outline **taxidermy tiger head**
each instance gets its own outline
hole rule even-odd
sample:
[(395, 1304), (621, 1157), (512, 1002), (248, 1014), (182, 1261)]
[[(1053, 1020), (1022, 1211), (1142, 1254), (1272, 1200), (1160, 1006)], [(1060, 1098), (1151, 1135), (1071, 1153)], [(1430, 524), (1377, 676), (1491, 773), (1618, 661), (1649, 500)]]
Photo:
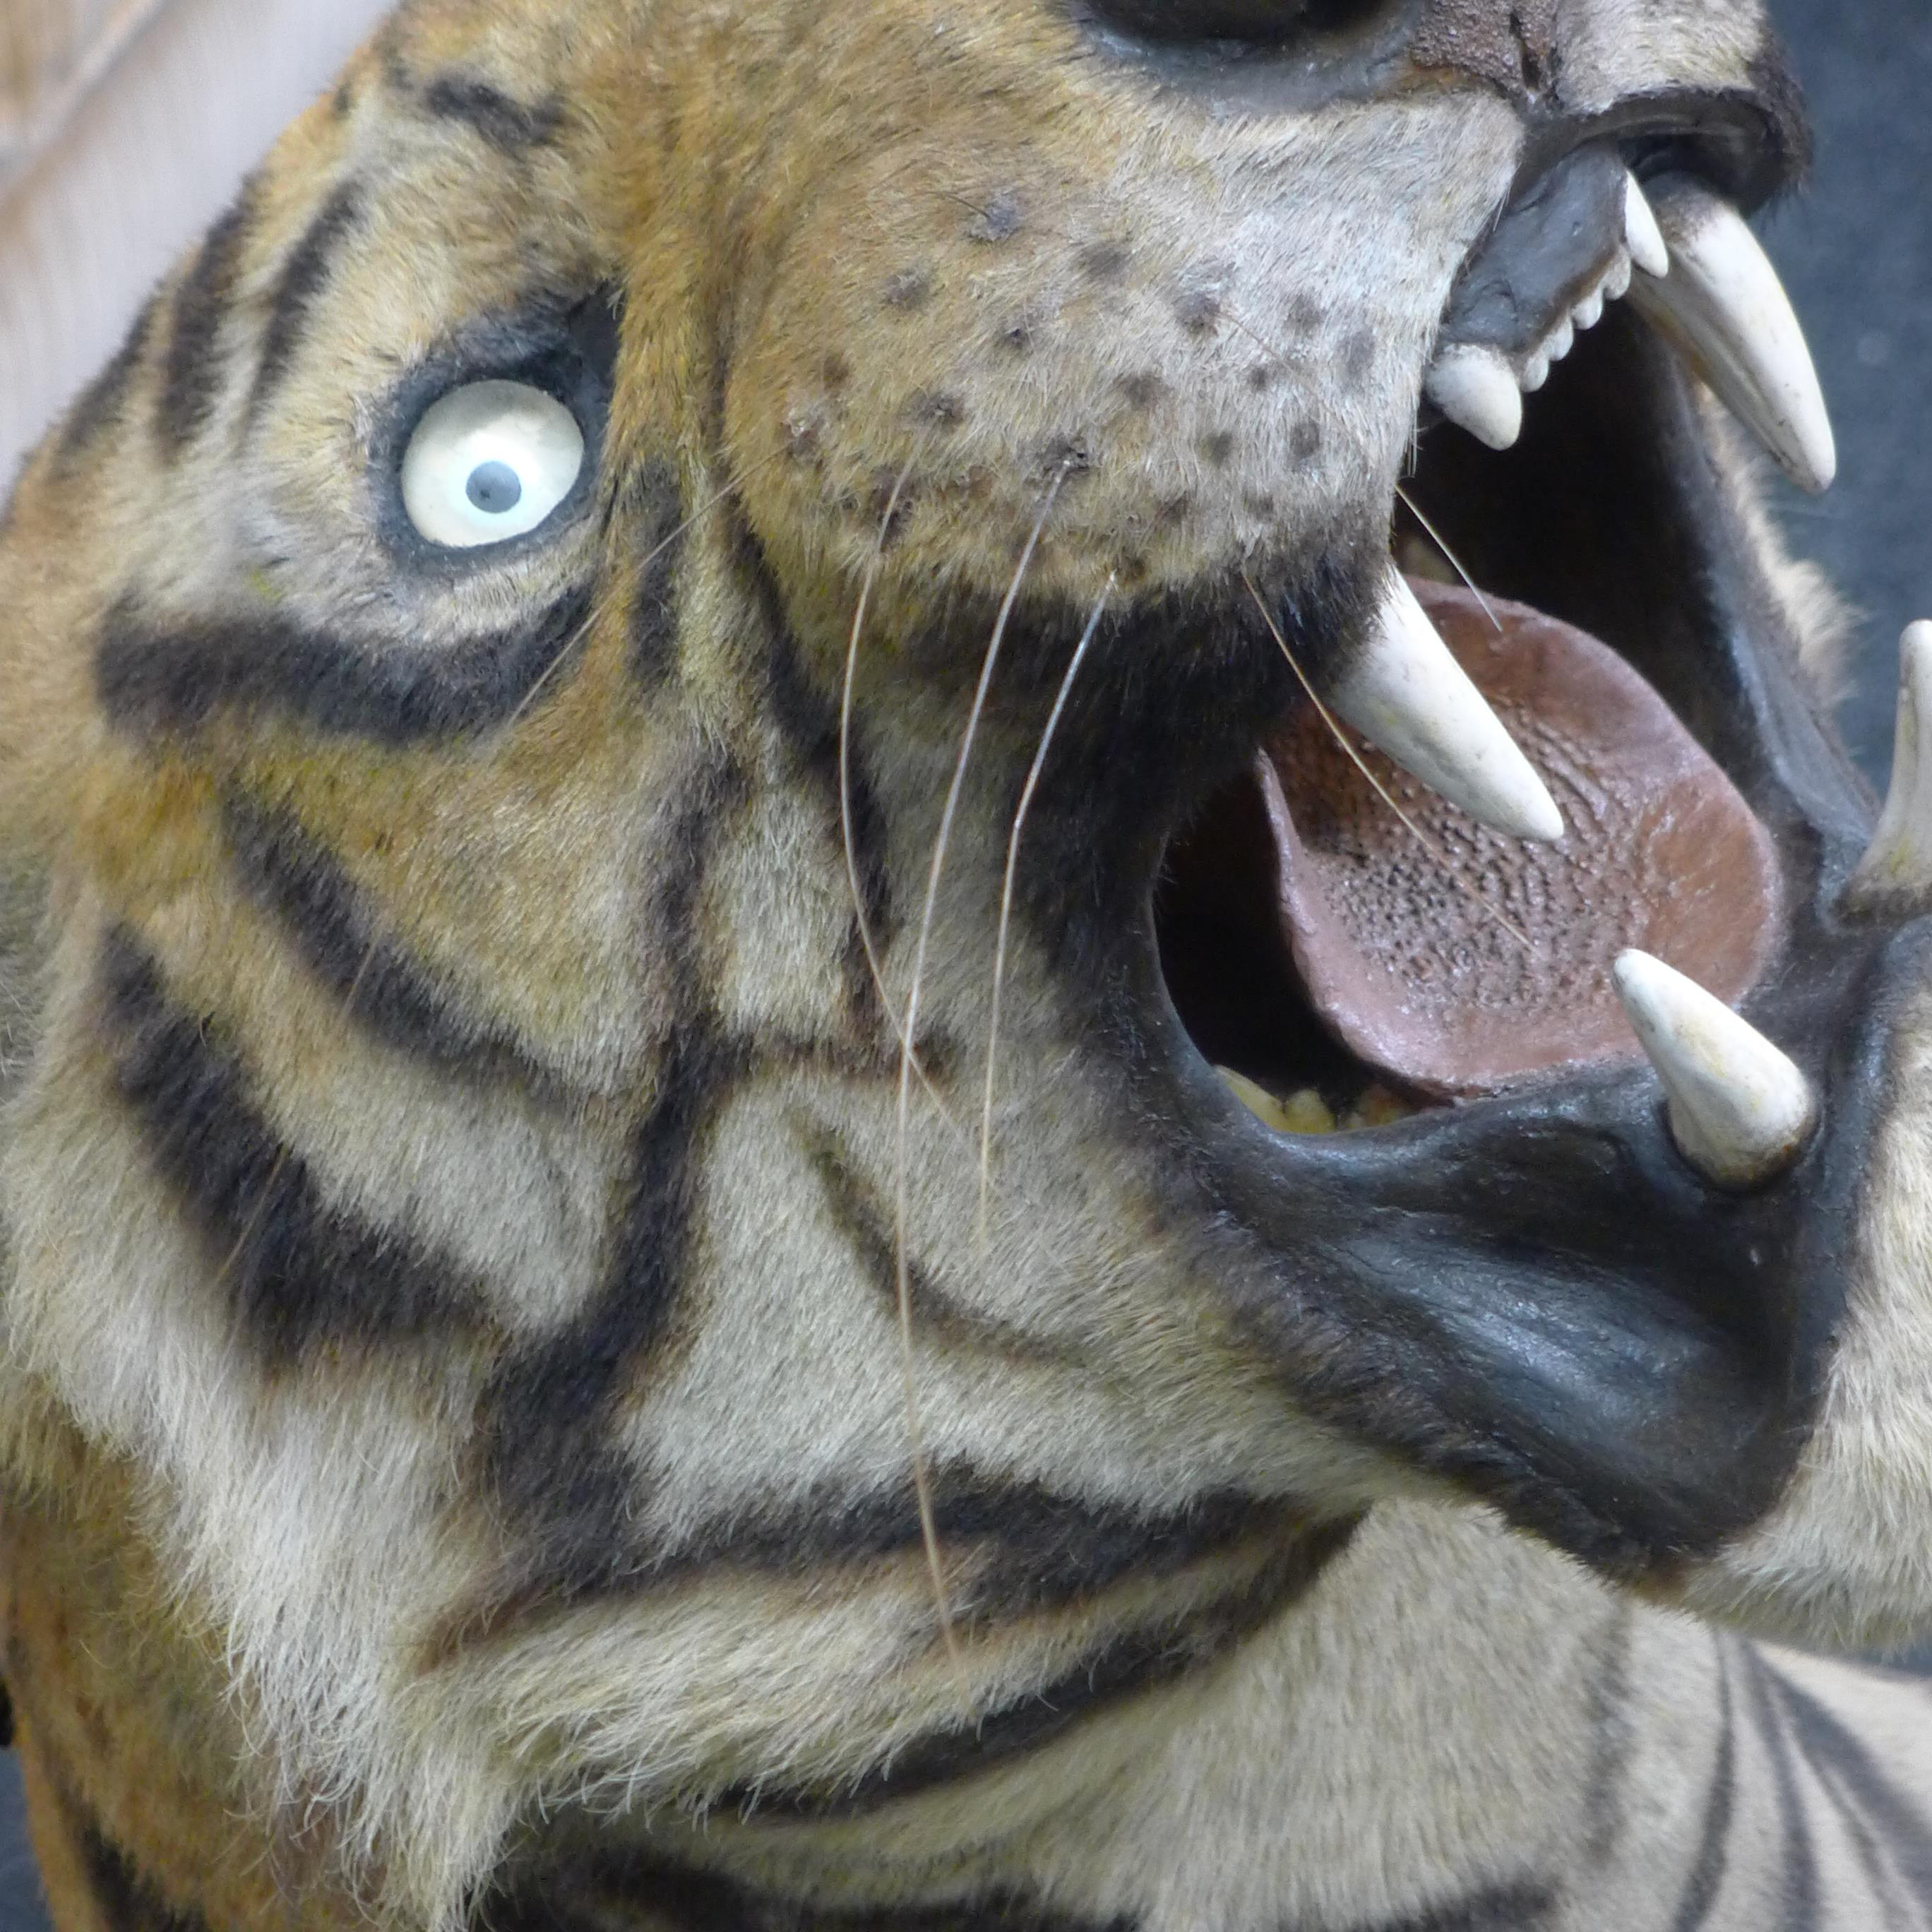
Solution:
[[(1803, 125), (1757, 0), (421, 0), (288, 135), (25, 474), (0, 548), (0, 860), (7, 883), (4, 1414), (14, 1695), (26, 1736), (212, 1924), (268, 1922), (261, 1898), (338, 1895), (394, 1924), (448, 1924), (514, 1873), (676, 1844), (700, 1862), (926, 1869), (995, 1843), (1120, 1760), (1116, 1724), (1290, 1616), (1370, 1512), (1476, 1520), (1654, 1601), (1820, 1640), (1888, 1640), (1932, 1618), (1932, 822), (1913, 753), (1932, 643), (1910, 647), (1899, 795), (1880, 831), (1813, 682), (1833, 620), (1759, 507), (1760, 448), (1814, 488), (1834, 460), (1804, 344), (1742, 218), (1798, 178)], [(208, 1810), (251, 1852), (222, 1864), (178, 1821)]]

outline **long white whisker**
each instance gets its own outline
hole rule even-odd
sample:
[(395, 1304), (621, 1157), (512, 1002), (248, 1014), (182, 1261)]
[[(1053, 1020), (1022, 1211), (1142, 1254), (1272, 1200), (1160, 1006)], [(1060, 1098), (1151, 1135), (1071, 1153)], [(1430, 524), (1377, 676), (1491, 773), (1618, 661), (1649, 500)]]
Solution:
[(1444, 558), (1448, 561), (1476, 599), (1484, 615), (1499, 635), (1504, 630), (1487, 598), (1435, 525), (1402, 485), (1398, 482), (1395, 494), (1414, 517)]
[[(838, 729), (838, 793), (844, 856), (856, 925), (872, 982), (888, 1023), (903, 1052), (912, 1052), (910, 1028), (902, 1019), (889, 991), (858, 872), (852, 778), (851, 743), (856, 673), (861, 640), (890, 528), (911, 473), (930, 440), (929, 432), (915, 447), (894, 483), (862, 579), (849, 638), (843, 675)], [(944, 1110), (944, 1102), (914, 1053), (914, 1067), (931, 1096)]]
[(1024, 830), (1054, 740), (1076, 682), (1115, 587), (1118, 575), (1110, 574), (1065, 673), (1019, 799), (1011, 830), (1004, 880), (995, 954), (980, 1132), (978, 1239), (982, 1251), (988, 1241), (992, 1130), (1000, 1010), (1018, 863)]
[(958, 1680), (963, 1706), (970, 1709), (970, 1694), (951, 1616), (918, 1405), (912, 1330), (909, 1249), (908, 1154), (910, 1098), (918, 1013), (932, 928), (950, 840), (974, 747), (1012, 614), (1067, 470), (1064, 465), (1053, 481), (1022, 552), (989, 641), (935, 837), (904, 1016), (897, 1094), (895, 1252), (902, 1371), (916, 1499), (944, 1644)]

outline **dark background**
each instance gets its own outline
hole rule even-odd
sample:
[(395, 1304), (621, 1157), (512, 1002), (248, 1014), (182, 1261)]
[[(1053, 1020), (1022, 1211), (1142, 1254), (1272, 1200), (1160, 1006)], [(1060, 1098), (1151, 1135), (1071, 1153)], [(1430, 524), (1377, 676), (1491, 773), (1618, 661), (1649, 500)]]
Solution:
[[(1861, 614), (1843, 714), (1847, 735), (1862, 764), (1881, 783), (1890, 760), (1898, 632), (1909, 620), (1932, 615), (1932, 547), (1925, 526), (1932, 508), (1932, 8), (1925, 0), (1772, 0), (1811, 101), (1819, 137), (1816, 177), (1806, 194), (1772, 212), (1762, 225), (1809, 332), (1839, 435), (1840, 481), (1822, 502), (1782, 490), (1780, 508), (1797, 550), (1824, 562)], [(0, 1759), (0, 1932), (44, 1932), (35, 1884), (19, 1830), (16, 1783), (11, 1758)]]

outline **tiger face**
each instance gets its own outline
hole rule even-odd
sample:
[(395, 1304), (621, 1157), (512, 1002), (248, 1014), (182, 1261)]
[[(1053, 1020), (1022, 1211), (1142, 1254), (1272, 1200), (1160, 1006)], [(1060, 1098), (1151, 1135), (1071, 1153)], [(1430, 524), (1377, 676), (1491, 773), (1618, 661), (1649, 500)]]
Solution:
[[(1740, 328), (1738, 220), (1802, 169), (1803, 127), (1756, 0), (782, 0), (764, 5), (419, 0), (285, 139), (26, 474), (0, 548), (0, 849), (14, 926), (4, 1366), (16, 1701), (159, 1888), (226, 1928), (295, 1911), (446, 1925), (519, 1874), (654, 1853), (873, 1893), (994, 1854), (1137, 1750), (1170, 1700), (1300, 1608), (1372, 1511), (1473, 1526), (1556, 1606), (1594, 1574), (1652, 1599), (1826, 1640), (1894, 1636), (1928, 1615), (1928, 964), (1909, 811), (1880, 839), (1810, 681), (1832, 620), (1759, 508), (1750, 430), (1814, 484), (1829, 454), (1791, 344)], [(1612, 976), (1625, 949), (1664, 954), (1751, 1017), (1733, 1034), (1670, 981)], [(238, 1859), (172, 1821), (212, 1809), (255, 1851)]]

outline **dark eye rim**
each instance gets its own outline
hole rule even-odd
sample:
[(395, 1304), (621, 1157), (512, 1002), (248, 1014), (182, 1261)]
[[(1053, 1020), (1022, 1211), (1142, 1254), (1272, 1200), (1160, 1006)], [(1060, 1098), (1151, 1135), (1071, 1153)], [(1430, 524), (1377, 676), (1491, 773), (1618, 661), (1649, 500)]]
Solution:
[[(581, 522), (600, 491), (604, 436), (610, 407), (621, 302), (614, 290), (599, 289), (568, 303), (552, 298), (517, 314), (481, 320), (465, 328), (449, 344), (414, 364), (382, 400), (380, 428), (372, 440), (368, 461), (378, 534), (392, 558), (411, 571), (451, 580), (466, 578), (550, 548)], [(458, 388), (494, 380), (524, 384), (549, 395), (572, 412), (584, 438), (584, 465), (570, 490), (540, 525), (521, 535), (470, 549), (442, 545), (423, 536), (410, 520), (402, 495), (403, 460), (424, 416), (434, 404)]]
[(1077, 13), (1084, 22), (1162, 47), (1196, 46), (1233, 51), (1277, 52), (1311, 42), (1340, 38), (1385, 26), (1392, 18), (1409, 11), (1409, 0), (1078, 0)]

